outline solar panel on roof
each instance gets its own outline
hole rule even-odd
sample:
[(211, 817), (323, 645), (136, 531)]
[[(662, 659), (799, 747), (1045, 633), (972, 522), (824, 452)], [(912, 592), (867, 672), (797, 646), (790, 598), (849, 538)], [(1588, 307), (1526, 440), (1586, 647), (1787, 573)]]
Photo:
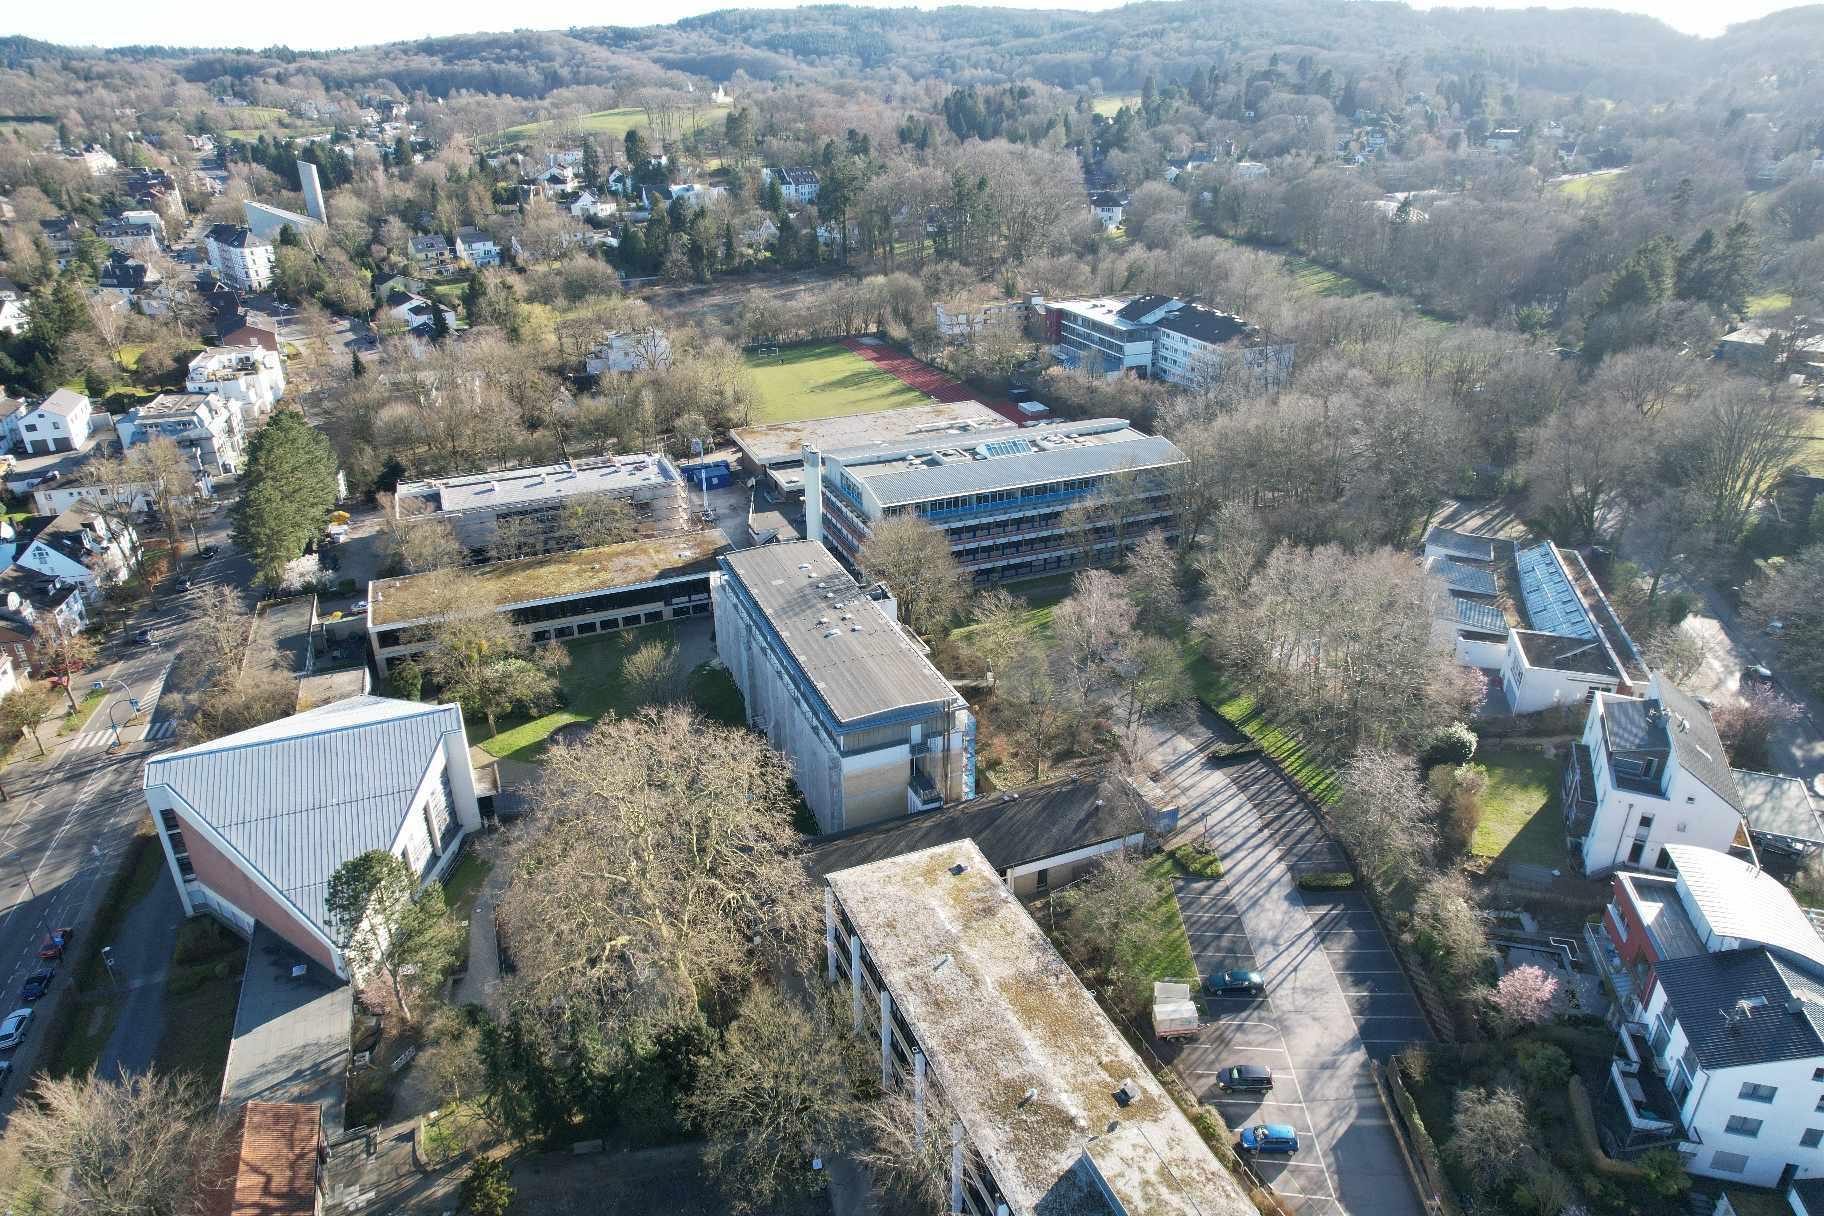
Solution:
[(992, 441), (981, 446), (989, 458), (1028, 454), (1033, 450), (1029, 441), (1023, 438), (1017, 438)]
[(1480, 631), (1504, 634), (1507, 630), (1507, 623), (1502, 613), (1494, 606), (1460, 597), (1453, 597), (1458, 621), (1463, 626)]
[(1595, 625), (1584, 608), (1580, 598), (1556, 559), (1548, 543), (1528, 549), (1517, 549), (1515, 557), (1521, 593), (1531, 627), (1537, 631), (1563, 636), (1593, 639), (1597, 637)]
[(1444, 579), (1451, 590), (1492, 596), (1497, 593), (1496, 581), (1492, 572), (1480, 569), (1447, 559), (1437, 558), (1430, 565), (1431, 571)]

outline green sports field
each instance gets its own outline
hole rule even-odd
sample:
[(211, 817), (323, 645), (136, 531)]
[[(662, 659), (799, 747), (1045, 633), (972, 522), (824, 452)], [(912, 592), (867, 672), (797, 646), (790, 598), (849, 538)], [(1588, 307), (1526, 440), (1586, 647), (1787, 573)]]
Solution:
[[(592, 134), (610, 140), (621, 140), (633, 127), (648, 127), (648, 119), (645, 109), (638, 107), (627, 107), (582, 115), (564, 125), (581, 133)], [(501, 131), (493, 141), (502, 144), (542, 136), (561, 124), (556, 119), (520, 124)], [(722, 122), (730, 109), (727, 105), (705, 105), (695, 116), (694, 127), (690, 115), (686, 114), (680, 118), (680, 125), (686, 129), (695, 129)]]
[(781, 348), (778, 356), (747, 356), (758, 398), (752, 421), (756, 425), (833, 417), (891, 409), (928, 403), (931, 398), (846, 348), (833, 344)]

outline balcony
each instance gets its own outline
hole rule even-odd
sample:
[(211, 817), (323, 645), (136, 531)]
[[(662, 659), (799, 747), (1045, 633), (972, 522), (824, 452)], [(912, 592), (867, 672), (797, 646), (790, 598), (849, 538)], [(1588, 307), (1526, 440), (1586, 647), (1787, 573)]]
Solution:
[(1571, 754), (1565, 765), (1561, 788), (1561, 800), (1565, 810), (1567, 839), (1579, 843), (1587, 832), (1598, 807), (1592, 755), (1589, 747), (1580, 741), (1572, 745)]
[(1617, 1031), (1621, 1052), (1610, 1061), (1609, 1080), (1598, 1108), (1598, 1130), (1605, 1150), (1613, 1157), (1628, 1158), (1655, 1148), (1699, 1140), (1696, 1132), (1683, 1126), (1679, 1103), (1657, 1071), (1644, 1025), (1637, 1022), (1624, 1023)]
[(923, 772), (914, 768), (908, 783), (908, 814), (914, 814), (939, 809), (943, 804), (943, 795)]
[(1590, 956), (1616, 1004), (1624, 1013), (1635, 1009), (1637, 1004), (1636, 986), (1633, 977), (1621, 959), (1602, 923), (1584, 925), (1584, 935)]

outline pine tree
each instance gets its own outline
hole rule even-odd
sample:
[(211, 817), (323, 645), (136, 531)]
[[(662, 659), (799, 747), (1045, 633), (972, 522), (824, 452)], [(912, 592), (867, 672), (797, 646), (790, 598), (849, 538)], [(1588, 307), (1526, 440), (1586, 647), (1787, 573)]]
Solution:
[(358, 350), (353, 350), (351, 354), (350, 372), (351, 378), (360, 379), (366, 375), (366, 366)]
[(269, 588), (279, 585), (285, 566), (303, 553), (307, 545), (320, 534), (336, 501), (337, 461), (329, 441), (295, 409), (279, 409), (251, 441), (243, 472), (243, 494), (233, 511), (233, 538), (252, 558), (259, 581)]

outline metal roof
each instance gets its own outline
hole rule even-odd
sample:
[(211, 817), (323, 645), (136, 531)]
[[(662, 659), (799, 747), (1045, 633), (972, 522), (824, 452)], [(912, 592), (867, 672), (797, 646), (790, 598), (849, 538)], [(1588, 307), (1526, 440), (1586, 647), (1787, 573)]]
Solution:
[(1598, 632), (1577, 591), (1559, 561), (1553, 545), (1548, 542), (1529, 548), (1516, 548), (1515, 557), (1519, 586), (1530, 626), (1536, 631), (1571, 637), (1597, 639)]
[(1434, 557), (1427, 562), (1428, 572), (1443, 578), (1450, 590), (1489, 596), (1497, 595), (1497, 584), (1493, 572), (1441, 557)]
[(929, 1072), (1015, 1216), (1110, 1211), (1109, 1193), (1122, 1199), (1117, 1209), (1159, 1216), (1250, 1216), (1255, 1210), (1238, 1182), (1221, 1167), (1191, 1124), (972, 842), (960, 841), (832, 873), (827, 880), (897, 1011), (927, 1059)]
[(1492, 605), (1458, 596), (1452, 596), (1456, 618), (1460, 624), (1470, 629), (1486, 632), (1505, 634), (1509, 628), (1506, 619), (1499, 609)]
[(403, 483), (396, 488), (400, 515), (502, 508), (573, 496), (606, 493), (633, 494), (642, 487), (681, 483), (677, 473), (664, 454), (637, 454), (583, 460)]
[(1183, 464), (1186, 458), (1170, 440), (1135, 433), (1134, 438), (1084, 447), (1059, 448), (986, 459), (911, 468), (903, 471), (876, 475), (867, 482), (883, 508), (939, 498), (1091, 477), (1132, 470), (1137, 471)]
[(1787, 888), (1764, 871), (1726, 853), (1690, 845), (1668, 844), (1667, 848), (1680, 882), (1711, 932), (1707, 944), (1714, 949), (1720, 937), (1767, 945), (1824, 966), (1824, 941)]
[(1712, 1070), (1824, 1056), (1824, 989), (1815, 976), (1759, 947), (1660, 961), (1654, 971), (1702, 1067)]
[(1490, 563), (1494, 558), (1494, 538), (1465, 533), (1440, 526), (1433, 526), (1426, 532), (1423, 542), (1425, 549), (1436, 549), (1449, 556)]
[(1806, 842), (1824, 842), (1824, 828), (1801, 778), (1734, 769), (1732, 773), (1736, 786), (1742, 797), (1742, 809), (1752, 831)]
[(327, 930), (324, 899), (327, 882), (338, 866), (369, 849), (390, 849), (445, 735), (463, 731), (460, 708), (360, 695), (147, 761), (144, 786), (165, 786), (319, 928)]
[(718, 560), (724, 572), (748, 594), (787, 649), (791, 661), (814, 688), (837, 723), (846, 724), (912, 707), (961, 705), (962, 698), (879, 605), (872, 600), (821, 543), (806, 540), (765, 546), (722, 555)]

